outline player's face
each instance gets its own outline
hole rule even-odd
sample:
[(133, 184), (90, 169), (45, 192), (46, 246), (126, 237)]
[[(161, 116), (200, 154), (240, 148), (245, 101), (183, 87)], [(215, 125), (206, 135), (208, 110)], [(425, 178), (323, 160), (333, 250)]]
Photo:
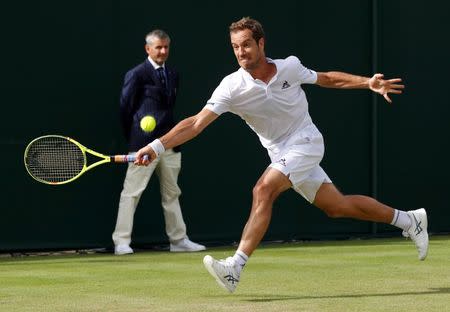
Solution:
[(265, 59), (264, 52), (264, 38), (261, 38), (258, 43), (255, 40), (252, 36), (251, 30), (247, 29), (230, 33), (231, 43), (234, 53), (240, 66), (246, 70), (252, 70), (256, 68), (261, 61)]
[(168, 39), (164, 39), (154, 38), (152, 44), (146, 44), (145, 47), (147, 53), (153, 61), (155, 61), (158, 65), (162, 65), (167, 59), (169, 55), (170, 43)]

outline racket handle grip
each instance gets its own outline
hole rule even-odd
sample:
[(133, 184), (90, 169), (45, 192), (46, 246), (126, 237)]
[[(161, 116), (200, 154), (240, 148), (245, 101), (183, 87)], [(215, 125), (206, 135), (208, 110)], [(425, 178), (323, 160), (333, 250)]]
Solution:
[[(127, 163), (134, 162), (136, 159), (135, 155), (117, 155), (109, 157), (111, 158), (111, 162), (122, 163)], [(144, 155), (144, 160), (148, 160), (148, 155)]]

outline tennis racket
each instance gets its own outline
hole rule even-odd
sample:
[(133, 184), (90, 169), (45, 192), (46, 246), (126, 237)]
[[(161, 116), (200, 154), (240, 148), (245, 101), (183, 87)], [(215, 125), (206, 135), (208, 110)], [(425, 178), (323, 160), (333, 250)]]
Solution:
[[(58, 185), (68, 183), (73, 181), (89, 170), (100, 165), (111, 162), (116, 163), (123, 163), (134, 162), (136, 156), (132, 155), (119, 155), (107, 156), (92, 150), (84, 146), (72, 138), (58, 135), (45, 135), (37, 138), (31, 141), (25, 149), (24, 158), (25, 167), (30, 175), (36, 180), (42, 183), (54, 185)], [(89, 165), (87, 163), (87, 153), (101, 159)]]

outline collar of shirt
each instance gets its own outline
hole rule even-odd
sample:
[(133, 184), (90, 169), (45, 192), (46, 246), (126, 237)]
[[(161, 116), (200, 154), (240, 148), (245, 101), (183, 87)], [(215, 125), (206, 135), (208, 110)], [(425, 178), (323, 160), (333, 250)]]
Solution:
[(276, 68), (276, 72), (275, 74), (270, 80), (267, 84), (264, 82), (258, 79), (254, 79), (253, 77), (248, 71), (241, 67), (239, 68), (238, 72), (240, 71), (245, 79), (258, 83), (265, 85), (266, 87), (270, 85), (275, 81), (278, 79), (279, 69), (277, 65), (273, 59), (266, 57), (267, 63), (270, 63), (275, 64)]
[(150, 56), (149, 55), (148, 59), (150, 63), (151, 63), (155, 70), (156, 70), (161, 67), (164, 68), (165, 68), (165, 62), (162, 66), (157, 64), (157, 63), (152, 60)]

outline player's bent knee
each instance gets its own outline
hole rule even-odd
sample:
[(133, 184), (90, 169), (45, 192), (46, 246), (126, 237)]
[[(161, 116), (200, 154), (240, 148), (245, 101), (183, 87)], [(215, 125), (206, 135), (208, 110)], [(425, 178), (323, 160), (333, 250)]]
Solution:
[(274, 201), (278, 195), (276, 191), (270, 184), (262, 182), (263, 183), (258, 183), (254, 186), (252, 194), (253, 194), (253, 197), (259, 201)]

